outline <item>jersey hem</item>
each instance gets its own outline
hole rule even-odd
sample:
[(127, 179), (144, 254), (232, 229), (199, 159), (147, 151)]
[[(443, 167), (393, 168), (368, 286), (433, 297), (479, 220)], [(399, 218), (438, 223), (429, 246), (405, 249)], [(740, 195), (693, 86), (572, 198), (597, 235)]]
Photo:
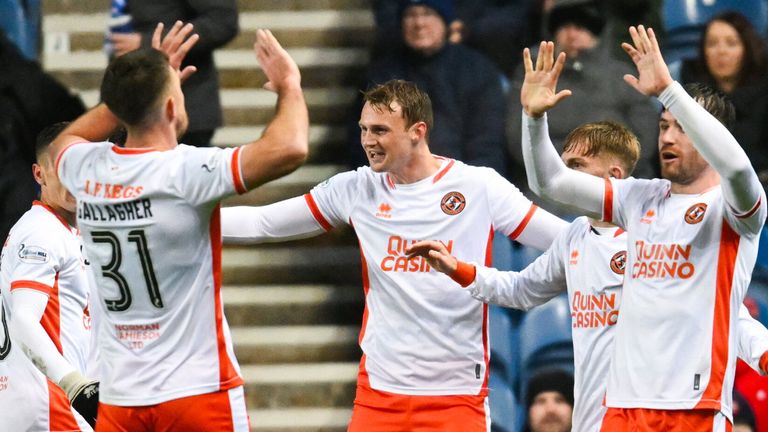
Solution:
[(421, 396), (451, 396), (458, 395), (477, 396), (488, 395), (488, 388), (479, 387), (473, 388), (462, 387), (454, 388), (428, 389), (419, 388), (419, 389), (392, 386), (374, 386), (369, 383), (369, 387), (374, 390), (402, 395)]
[(243, 385), (245, 381), (237, 375), (236, 379), (231, 379), (225, 383), (209, 385), (163, 393), (152, 397), (143, 396), (135, 397), (124, 397), (117, 395), (111, 395), (107, 392), (100, 391), (100, 402), (111, 405), (120, 406), (142, 406), (158, 404), (181, 398), (206, 394), (228, 390)]

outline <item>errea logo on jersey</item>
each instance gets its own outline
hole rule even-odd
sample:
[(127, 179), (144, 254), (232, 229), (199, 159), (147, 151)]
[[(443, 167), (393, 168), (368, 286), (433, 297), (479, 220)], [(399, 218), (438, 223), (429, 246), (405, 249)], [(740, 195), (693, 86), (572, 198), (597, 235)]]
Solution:
[(664, 244), (649, 244), (642, 241), (635, 241), (635, 249), (637, 260), (633, 266), (632, 277), (639, 279), (653, 279), (672, 278), (687, 279), (693, 276), (695, 272), (695, 268), (694, 264), (690, 262), (691, 245), (681, 245), (676, 243)]
[(391, 213), (392, 209), (392, 207), (387, 203), (383, 202), (377, 207), (377, 211), (375, 215), (376, 217), (381, 218), (388, 219), (392, 217)]
[(640, 222), (645, 224), (649, 224), (652, 223), (653, 219), (656, 215), (656, 214), (655, 210), (651, 209), (650, 209), (646, 211), (645, 215), (641, 218)]
[[(387, 244), (387, 255), (381, 260), (380, 265), (381, 270), (385, 272), (429, 272), (431, 269), (426, 260), (420, 257), (416, 257), (408, 259), (405, 252), (406, 248), (420, 240), (408, 240), (398, 236), (394, 235), (389, 237)], [(441, 241), (446, 247), (449, 253), (451, 253), (454, 240), (450, 240), (446, 243)]]

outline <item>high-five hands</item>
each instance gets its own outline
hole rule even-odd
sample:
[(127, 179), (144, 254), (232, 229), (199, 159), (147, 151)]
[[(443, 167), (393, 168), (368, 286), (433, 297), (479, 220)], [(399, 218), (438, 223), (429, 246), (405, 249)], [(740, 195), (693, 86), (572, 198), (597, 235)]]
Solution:
[(628, 74), (623, 76), (626, 82), (642, 94), (649, 96), (658, 96), (668, 86), (673, 82), (668, 67), (662, 57), (658, 42), (652, 29), (639, 25), (638, 27), (630, 26), (629, 31), (632, 40), (632, 44), (624, 42), (621, 46), (630, 57), (638, 69), (638, 77)]
[(254, 44), (254, 50), (258, 61), (268, 80), (264, 87), (265, 89), (279, 93), (283, 90), (290, 88), (300, 88), (301, 76), (298, 67), (295, 62), (279, 43), (269, 30), (259, 29), (256, 34), (256, 40)]
[(532, 60), (530, 49), (525, 47), (523, 54), (525, 71), (525, 76), (521, 90), (521, 102), (524, 110), (530, 117), (540, 117), (548, 110), (555, 106), (562, 100), (572, 94), (571, 90), (564, 89), (556, 93), (557, 82), (565, 64), (566, 55), (563, 51), (554, 60), (554, 43), (542, 41), (537, 57), (535, 67)]
[(195, 34), (190, 35), (194, 26), (190, 23), (185, 24), (181, 21), (176, 21), (173, 26), (163, 38), (162, 34), (164, 27), (163, 23), (158, 23), (153, 34), (152, 41), (152, 47), (166, 54), (168, 57), (170, 65), (179, 73), (180, 80), (183, 82), (198, 69), (193, 66), (187, 66), (180, 70), (183, 60), (192, 47), (196, 44), (199, 39), (199, 35)]

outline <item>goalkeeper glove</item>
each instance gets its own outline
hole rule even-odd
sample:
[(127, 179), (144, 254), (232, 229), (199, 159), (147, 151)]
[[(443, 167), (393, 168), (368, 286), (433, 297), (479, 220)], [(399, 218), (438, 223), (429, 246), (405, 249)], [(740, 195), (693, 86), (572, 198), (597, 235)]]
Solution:
[(95, 426), (98, 408), (99, 392), (99, 382), (82, 376), (79, 372), (73, 371), (63, 377), (59, 383), (59, 385), (67, 394), (73, 408), (95, 429)]

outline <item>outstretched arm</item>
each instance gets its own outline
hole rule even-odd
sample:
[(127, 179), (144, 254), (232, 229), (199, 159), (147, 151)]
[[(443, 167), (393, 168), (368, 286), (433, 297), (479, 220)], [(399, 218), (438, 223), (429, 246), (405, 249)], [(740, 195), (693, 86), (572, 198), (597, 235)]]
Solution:
[(269, 90), (276, 92), (278, 96), (276, 113), (260, 138), (242, 147), (241, 168), (246, 186), (250, 189), (285, 175), (297, 169), (306, 159), (308, 152), (308, 135), (309, 127), (308, 112), (301, 86), (301, 77), (297, 65), (268, 30), (258, 30), (254, 47), (257, 59), (268, 79), (264, 87)]
[(641, 93), (648, 96), (656, 96), (675, 118), (690, 138), (695, 148), (702, 156), (721, 176), (724, 198), (737, 214), (749, 213), (758, 203), (762, 194), (762, 188), (758, 178), (745, 152), (725, 126), (716, 119), (694, 99), (690, 97), (680, 85), (672, 80), (669, 70), (663, 59), (653, 30), (638, 26), (629, 29), (633, 44), (623, 43), (623, 47), (637, 67), (638, 76), (626, 75), (624, 80)]
[(565, 61), (565, 54), (561, 53), (554, 61), (554, 43), (542, 41), (535, 66), (532, 61), (530, 51), (526, 48), (524, 52), (525, 77), (521, 91), (521, 102), (523, 106), (522, 150), (530, 189), (537, 194), (561, 203), (581, 209), (585, 214), (599, 219), (603, 208), (602, 203), (605, 185), (602, 179), (567, 168), (560, 158), (551, 141), (548, 131), (546, 112), (572, 93), (568, 90), (556, 91), (557, 82)]
[(221, 224), (224, 244), (251, 244), (265, 242), (285, 241), (315, 236), (324, 233), (325, 229), (314, 217), (304, 196), (289, 199), (265, 206), (259, 207), (244, 206), (221, 208)]
[(524, 310), (528, 310), (535, 306), (542, 304), (566, 290), (565, 270), (552, 248), (540, 256), (521, 272), (503, 271), (460, 261), (449, 253), (445, 245), (437, 241), (420, 241), (410, 246), (406, 251), (409, 258), (420, 256), (427, 260), (430, 266), (449, 276), (463, 287), (467, 288), (472, 297), (483, 302)]

